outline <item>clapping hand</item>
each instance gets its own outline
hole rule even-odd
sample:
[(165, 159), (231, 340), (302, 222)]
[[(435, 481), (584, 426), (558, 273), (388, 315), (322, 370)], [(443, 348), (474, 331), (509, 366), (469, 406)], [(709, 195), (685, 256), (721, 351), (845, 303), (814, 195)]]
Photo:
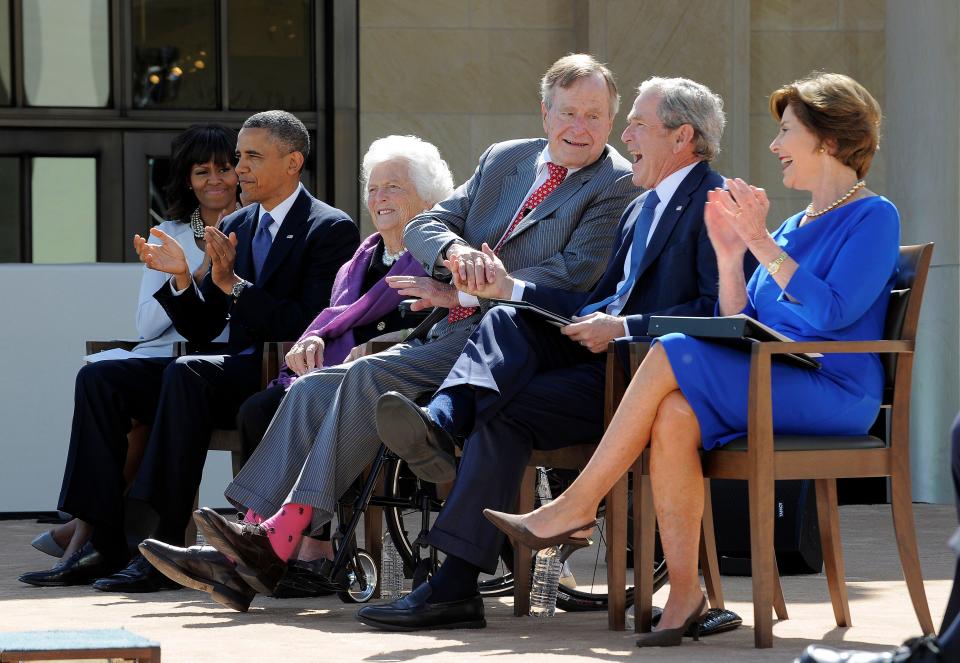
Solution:
[(770, 205), (764, 189), (749, 185), (740, 178), (727, 180), (728, 190), (716, 189), (709, 192), (704, 214), (704, 219), (710, 239), (719, 260), (740, 260), (750, 244), (769, 237), (766, 225), (766, 218)]
[(434, 307), (438, 307), (450, 309), (458, 305), (457, 290), (452, 285), (441, 282), (429, 277), (403, 276), (387, 276), (385, 280), (388, 286), (398, 291), (400, 295), (418, 298), (410, 307), (412, 311), (419, 311)]
[(452, 274), (452, 285), (458, 290), (471, 295), (488, 299), (511, 299), (514, 285), (514, 280), (507, 272), (502, 262), (496, 255), (487, 243), (483, 243), (481, 250), (487, 261), (484, 267), (485, 277), (482, 281), (479, 277), (465, 279), (461, 275), (465, 273), (469, 276), (477, 270), (473, 269), (463, 269), (462, 260), (460, 256), (455, 255), (442, 262)]
[(155, 226), (149, 230), (150, 234), (160, 240), (162, 244), (151, 244), (143, 237), (138, 234), (134, 235), (134, 247), (141, 262), (149, 268), (175, 276), (177, 281), (177, 287), (180, 291), (187, 286), (192, 277), (184, 252), (178, 241)]
[(215, 285), (226, 294), (230, 294), (234, 285), (240, 280), (234, 270), (236, 255), (237, 237), (235, 232), (231, 232), (229, 236), (225, 235), (219, 228), (208, 225), (205, 229), (205, 251), (211, 262), (211, 277)]

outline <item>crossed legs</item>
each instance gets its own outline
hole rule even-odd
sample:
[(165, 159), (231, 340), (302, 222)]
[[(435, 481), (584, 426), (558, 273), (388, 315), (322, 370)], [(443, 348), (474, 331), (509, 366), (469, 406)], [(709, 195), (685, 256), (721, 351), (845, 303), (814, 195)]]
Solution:
[(553, 502), (527, 515), (523, 524), (536, 535), (546, 537), (568, 530), (571, 524), (591, 522), (603, 497), (649, 444), (651, 448), (651, 479), (664, 554), (670, 561), (671, 590), (658, 628), (678, 628), (702, 601), (697, 569), (700, 520), (703, 509), (703, 480), (699, 457), (700, 431), (695, 415), (680, 390), (666, 354), (660, 345), (654, 345), (632, 380), (616, 413), (591, 460), (573, 484)]

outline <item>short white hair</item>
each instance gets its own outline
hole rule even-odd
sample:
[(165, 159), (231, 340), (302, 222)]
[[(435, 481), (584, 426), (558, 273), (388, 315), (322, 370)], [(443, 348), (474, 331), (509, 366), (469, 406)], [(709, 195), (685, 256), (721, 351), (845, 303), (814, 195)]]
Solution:
[(641, 83), (638, 89), (639, 96), (649, 91), (658, 95), (660, 99), (657, 110), (657, 116), (667, 129), (675, 129), (685, 124), (691, 125), (695, 134), (693, 143), (695, 155), (709, 161), (713, 160), (720, 152), (720, 142), (725, 124), (725, 117), (722, 98), (704, 85), (686, 78), (674, 78), (652, 77)]
[(454, 190), (452, 173), (435, 145), (411, 135), (390, 135), (374, 140), (370, 145), (362, 161), (361, 173), (364, 201), (369, 202), (368, 186), (371, 171), (378, 165), (392, 160), (404, 160), (407, 164), (409, 177), (414, 184), (420, 197), (431, 206), (451, 196)]

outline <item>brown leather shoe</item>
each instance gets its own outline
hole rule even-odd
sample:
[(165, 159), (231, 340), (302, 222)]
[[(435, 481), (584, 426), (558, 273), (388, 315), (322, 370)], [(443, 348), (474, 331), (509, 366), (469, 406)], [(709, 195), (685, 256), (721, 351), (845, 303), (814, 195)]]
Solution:
[(189, 548), (179, 548), (150, 538), (139, 544), (139, 551), (155, 568), (171, 580), (183, 586), (208, 593), (214, 600), (228, 608), (242, 612), (247, 611), (256, 591), (248, 585), (236, 571), (233, 563), (221, 553), (211, 546), (193, 546)]
[(263, 594), (272, 594), (286, 571), (286, 561), (279, 558), (274, 552), (269, 542), (266, 529), (260, 525), (232, 523), (209, 507), (204, 507), (194, 512), (194, 520), (208, 542), (219, 551), (237, 562), (236, 571), (250, 587)]

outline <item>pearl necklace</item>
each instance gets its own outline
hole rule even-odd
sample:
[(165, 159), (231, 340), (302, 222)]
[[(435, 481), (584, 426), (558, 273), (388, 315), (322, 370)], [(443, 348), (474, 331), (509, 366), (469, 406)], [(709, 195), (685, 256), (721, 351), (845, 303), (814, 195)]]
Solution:
[(192, 230), (195, 239), (200, 240), (204, 239), (205, 235), (204, 229), (205, 225), (203, 220), (201, 217), (199, 207), (190, 214), (189, 224)]
[(860, 180), (843, 195), (831, 204), (828, 206), (818, 211), (814, 211), (812, 201), (807, 207), (805, 211), (805, 216), (808, 218), (814, 218), (822, 215), (834, 209), (846, 201), (857, 192), (857, 191), (865, 186), (865, 180)]
[(407, 252), (407, 248), (402, 248), (396, 253), (390, 253), (384, 244), (383, 253), (381, 257), (381, 260), (384, 265), (388, 267), (392, 266), (399, 258)]

